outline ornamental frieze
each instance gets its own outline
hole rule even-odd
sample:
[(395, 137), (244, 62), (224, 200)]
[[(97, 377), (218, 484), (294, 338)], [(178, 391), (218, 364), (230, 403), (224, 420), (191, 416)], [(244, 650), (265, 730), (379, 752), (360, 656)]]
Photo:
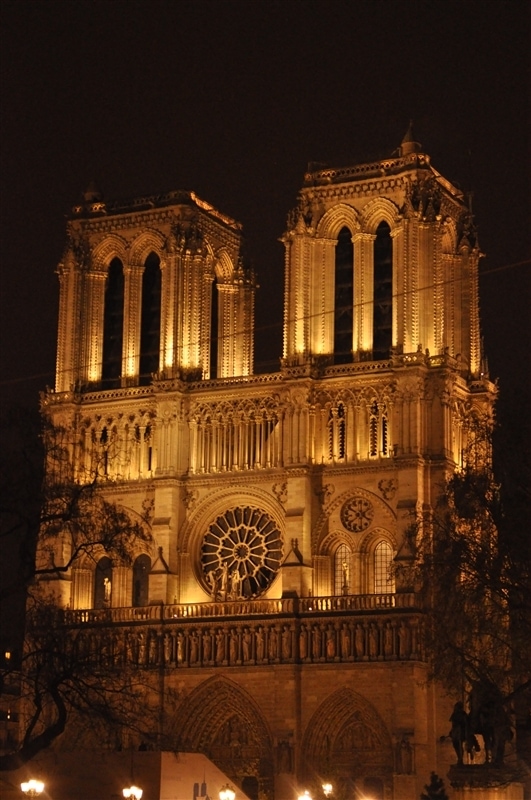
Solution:
[(292, 620), (248, 622), (190, 626), (169, 626), (166, 631), (149, 627), (122, 629), (118, 628), (101, 635), (92, 631), (81, 632), (75, 643), (80, 655), (91, 654), (103, 664), (112, 664), (118, 668), (125, 666), (168, 668), (217, 667), (288, 663), (325, 663), (417, 660), (423, 658), (420, 649), (419, 626), (417, 618), (395, 620), (385, 618), (380, 620), (316, 621), (308, 620), (298, 623)]

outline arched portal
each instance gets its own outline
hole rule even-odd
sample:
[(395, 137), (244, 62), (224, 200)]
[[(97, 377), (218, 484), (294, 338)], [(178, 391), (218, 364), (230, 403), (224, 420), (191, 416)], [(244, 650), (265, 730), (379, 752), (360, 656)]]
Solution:
[(393, 753), (391, 739), (383, 721), (374, 707), (360, 695), (346, 687), (336, 691), (316, 710), (307, 727), (302, 746), (304, 778), (307, 785), (319, 784), (325, 779), (336, 787), (334, 794), (342, 800), (362, 790), (364, 786), (380, 784), (384, 786), (391, 781), (393, 769)]
[(201, 685), (186, 699), (178, 711), (175, 750), (203, 753), (233, 781), (241, 787), (256, 786), (260, 796), (271, 796), (274, 778), (273, 767), (274, 759), (272, 739), (261, 712), (252, 697), (231, 681), (224, 678), (212, 678)]

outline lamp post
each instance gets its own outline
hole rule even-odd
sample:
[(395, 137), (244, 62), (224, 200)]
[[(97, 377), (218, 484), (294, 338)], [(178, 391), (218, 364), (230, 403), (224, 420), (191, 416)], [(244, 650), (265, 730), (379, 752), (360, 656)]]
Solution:
[(39, 797), (42, 793), (44, 789), (44, 782), (32, 779), (26, 782), (22, 782), (20, 786), (21, 790), (25, 796), (30, 797)]
[(143, 793), (142, 789), (134, 785), (123, 789), (123, 798), (133, 798), (133, 800), (141, 800)]
[(235, 800), (236, 794), (233, 788), (228, 784), (227, 784), (221, 788), (219, 792), (219, 800)]
[(331, 783), (325, 783), (323, 784), (322, 785), (322, 789), (324, 794), (327, 799), (331, 796), (333, 791), (333, 787)]
[(298, 796), (298, 800), (312, 800), (312, 798), (308, 790), (305, 790), (304, 793)]

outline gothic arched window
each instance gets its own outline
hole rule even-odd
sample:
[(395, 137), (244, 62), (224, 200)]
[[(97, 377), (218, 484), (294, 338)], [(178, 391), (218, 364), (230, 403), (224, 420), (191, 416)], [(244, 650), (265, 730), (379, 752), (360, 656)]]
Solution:
[(109, 557), (103, 556), (98, 562), (96, 566), (94, 578), (94, 609), (111, 607), (112, 583), (112, 563)]
[(219, 313), (218, 303), (219, 302), (218, 282), (214, 279), (212, 283), (211, 292), (211, 305), (210, 328), (210, 378), (215, 379), (218, 375), (218, 335)]
[(352, 359), (353, 335), (353, 306), (354, 302), (353, 261), (353, 251), (352, 236), (349, 228), (343, 227), (339, 233), (335, 250), (335, 280), (334, 325), (334, 363), (349, 363)]
[(378, 361), (389, 357), (392, 340), (392, 242), (389, 225), (385, 222), (381, 222), (377, 229), (374, 244), (374, 303), (373, 326), (373, 358)]
[(105, 290), (104, 305), (103, 349), (102, 362), (102, 380), (103, 388), (114, 388), (119, 386), (122, 373), (123, 316), (124, 294), (124, 278), (122, 261), (114, 257), (109, 266)]
[(147, 555), (143, 554), (137, 557), (133, 565), (133, 591), (132, 595), (133, 601), (132, 603), (133, 607), (140, 607), (148, 605), (149, 589), (149, 574), (151, 567), (151, 558)]
[(329, 453), (330, 460), (341, 460), (345, 458), (345, 447), (346, 435), (345, 426), (346, 424), (344, 404), (340, 402), (335, 409), (330, 409), (328, 423)]
[(369, 455), (371, 458), (386, 457), (390, 455), (389, 446), (389, 429), (387, 408), (385, 404), (380, 404), (375, 401), (370, 405), (369, 418)]
[(385, 541), (381, 541), (377, 545), (374, 551), (374, 592), (377, 594), (383, 594), (394, 593), (395, 588), (392, 573), (392, 568), (393, 552), (389, 543)]
[(144, 385), (151, 383), (151, 375), (159, 371), (160, 347), (161, 303), (161, 280), (160, 259), (153, 251), (146, 259), (142, 280), (141, 330), (140, 343), (140, 371), (139, 384)]
[(378, 456), (378, 442), (379, 414), (378, 405), (376, 401), (371, 404), (369, 419), (369, 451), (370, 457), (375, 458)]
[(337, 596), (350, 593), (351, 579), (351, 550), (346, 544), (342, 543), (337, 548), (334, 555), (334, 588), (333, 586), (334, 595)]

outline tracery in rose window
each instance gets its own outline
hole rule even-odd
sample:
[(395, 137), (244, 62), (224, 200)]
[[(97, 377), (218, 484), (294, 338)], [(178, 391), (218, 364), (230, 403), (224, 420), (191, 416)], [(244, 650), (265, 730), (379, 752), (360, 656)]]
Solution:
[(224, 512), (210, 526), (204, 538), (201, 549), (201, 566), (204, 579), (211, 595), (223, 600), (258, 597), (266, 591), (276, 576), (281, 564), (283, 550), (281, 533), (272, 517), (261, 509), (248, 506), (238, 506)]

